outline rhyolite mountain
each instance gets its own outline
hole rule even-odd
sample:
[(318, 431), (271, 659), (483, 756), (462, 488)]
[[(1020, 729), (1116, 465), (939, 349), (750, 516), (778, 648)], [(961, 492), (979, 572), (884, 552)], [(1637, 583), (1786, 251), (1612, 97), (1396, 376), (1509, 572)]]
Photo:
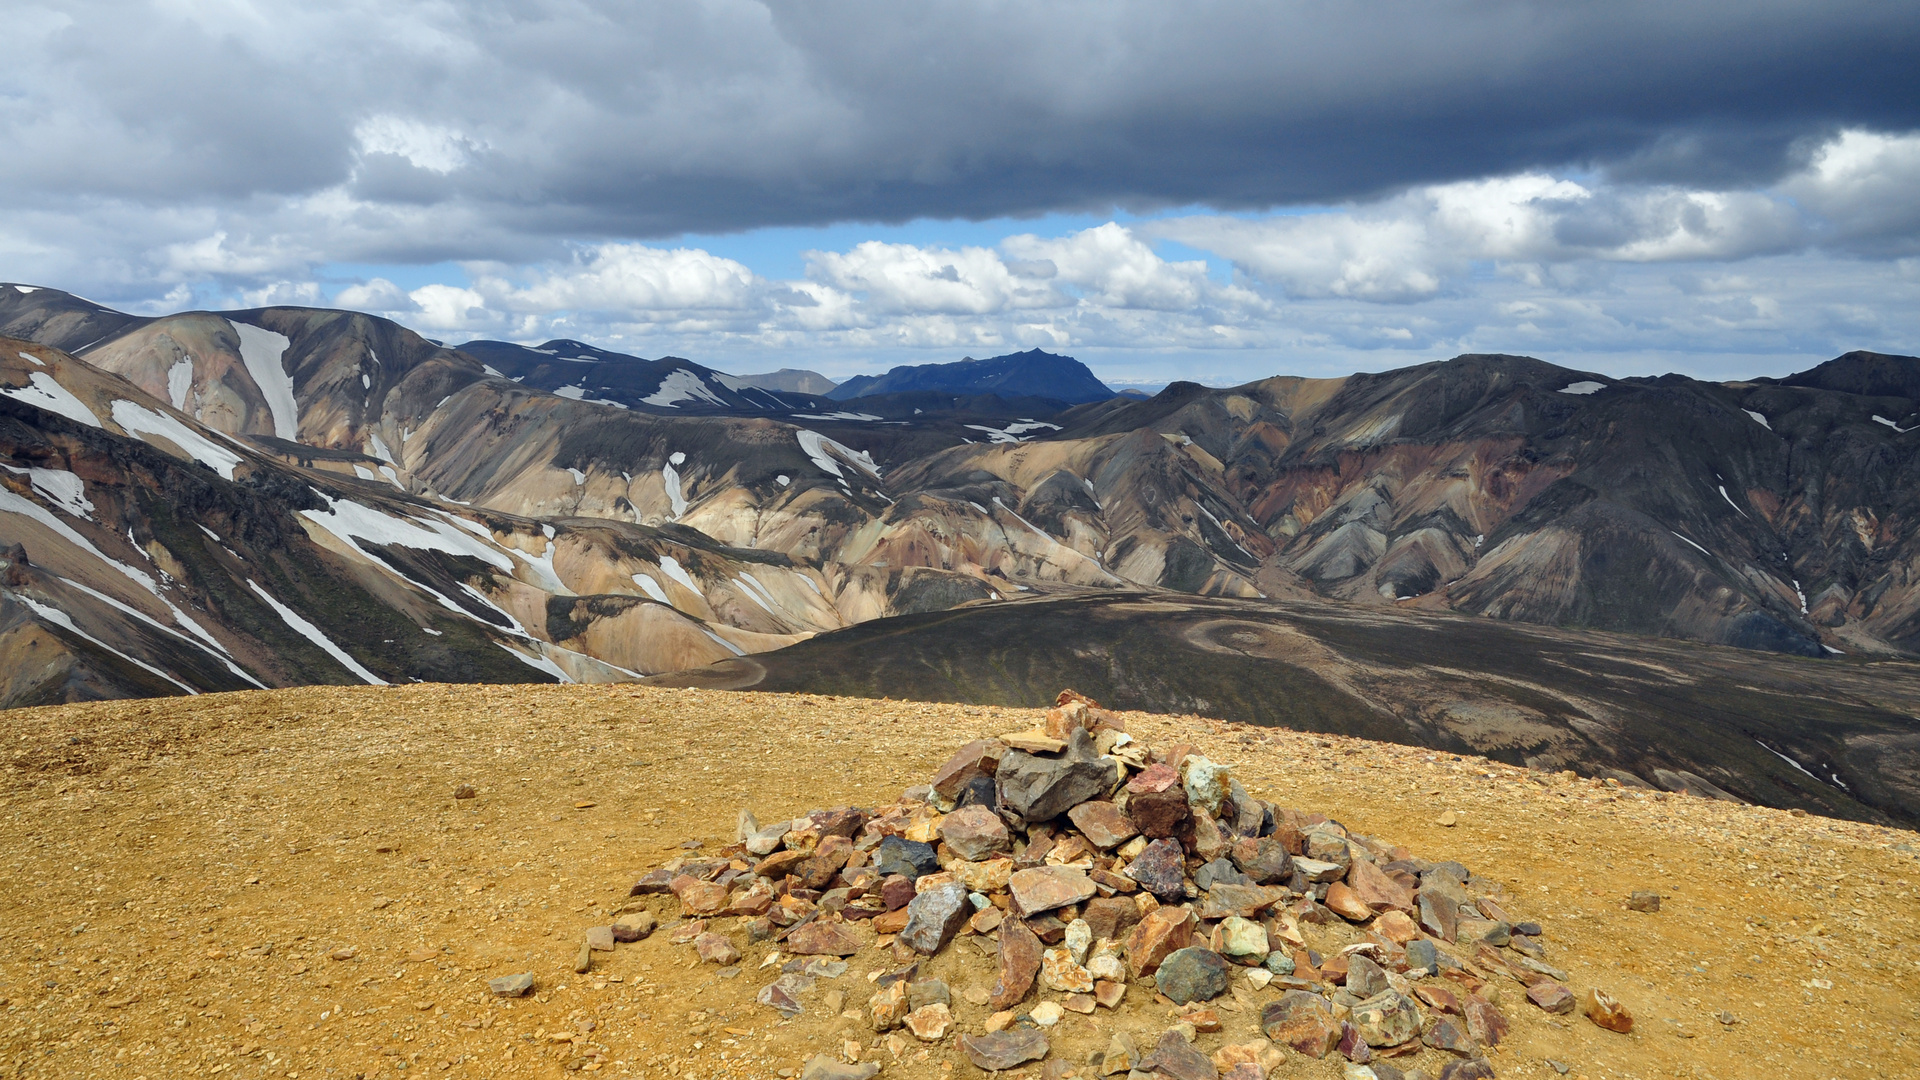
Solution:
[(527, 386), (577, 400), (588, 400), (624, 408), (663, 409), (695, 413), (718, 412), (776, 413), (803, 410), (816, 404), (815, 395), (782, 393), (671, 355), (652, 361), (627, 354), (604, 350), (574, 340), (558, 339), (534, 347), (492, 340), (472, 340), (458, 350), (481, 361), (489, 372)]
[[(1277, 377), (1223, 390), (1176, 382), (1149, 400), (1108, 394), (1074, 405), (1008, 380), (984, 390), (898, 388), (841, 402), (730, 385), (734, 377), (681, 360), (648, 361), (569, 342), (448, 348), (364, 313), (286, 307), (137, 318), (49, 289), (0, 285), (0, 330), (19, 338), (1, 354), (0, 546), (19, 545), (0, 590), (0, 634), (47, 660), (15, 663), (5, 702), (368, 678), (631, 678), (777, 649), (869, 621), (1045, 594), (1284, 600), (1482, 617), (1795, 654), (1819, 664), (1901, 663), (1919, 653), (1917, 359), (1855, 352), (1786, 379), (1717, 383), (1677, 377), (1616, 379), (1519, 356), (1479, 355), (1332, 380)], [(1095, 637), (1123, 632), (1108, 619), (1087, 624)]]
[(825, 395), (835, 400), (849, 401), (870, 396), (911, 392), (931, 392), (962, 395), (997, 394), (1002, 396), (1048, 399), (1071, 405), (1107, 400), (1116, 394), (1074, 358), (1034, 349), (986, 359), (966, 358), (958, 362), (894, 367), (882, 376), (854, 376)]
[(783, 368), (773, 372), (736, 376), (739, 380), (747, 385), (764, 389), (824, 397), (838, 385), (831, 379), (814, 371), (803, 369)]

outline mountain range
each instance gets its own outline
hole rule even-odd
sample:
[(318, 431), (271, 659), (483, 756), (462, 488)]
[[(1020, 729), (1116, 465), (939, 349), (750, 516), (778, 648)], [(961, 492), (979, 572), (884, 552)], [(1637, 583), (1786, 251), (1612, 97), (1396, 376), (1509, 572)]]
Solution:
[[(1145, 622), (1157, 595), (1255, 605), (1304, 602), (1428, 619), (1447, 613), (1804, 656), (1820, 664), (1906, 664), (1920, 649), (1914, 485), (1920, 360), (1855, 352), (1786, 378), (1717, 383), (1676, 376), (1618, 379), (1518, 356), (1481, 355), (1338, 379), (1278, 377), (1222, 390), (1177, 382), (1148, 400), (1106, 392), (1072, 405), (1056, 380), (1041, 386), (988, 372), (974, 393), (892, 372), (849, 401), (769, 389), (683, 359), (644, 360), (570, 341), (440, 346), (394, 323), (360, 313), (285, 307), (139, 318), (47, 288), (0, 284), (0, 423), (0, 652), (11, 658), (0, 701), (11, 704), (317, 682), (638, 678), (787, 649), (804, 658), (859, 624), (1027, 598), (1138, 597)], [(1126, 620), (1099, 619), (1054, 647), (1109, 650)], [(1054, 372), (1066, 358), (1027, 354), (1027, 366)], [(984, 613), (950, 625), (969, 641)], [(967, 360), (933, 374), (986, 371)]]

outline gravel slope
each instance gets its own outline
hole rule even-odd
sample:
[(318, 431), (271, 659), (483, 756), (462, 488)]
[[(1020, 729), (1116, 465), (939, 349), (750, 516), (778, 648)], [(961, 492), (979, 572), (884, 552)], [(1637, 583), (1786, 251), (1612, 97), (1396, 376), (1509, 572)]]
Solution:
[[(598, 1046), (615, 1076), (773, 1076), (839, 1044), (853, 1021), (810, 1013), (787, 1023), (752, 1002), (762, 945), (749, 948), (742, 976), (723, 980), (661, 934), (602, 956), (593, 975), (571, 974), (582, 932), (620, 904), (638, 872), (670, 856), (686, 838), (725, 843), (743, 804), (767, 820), (821, 806), (883, 802), (925, 777), (964, 739), (1033, 726), (1039, 714), (984, 707), (632, 687), (416, 687), (314, 688), (9, 711), (0, 829), (9, 885), (0, 896), (0, 1066), (20, 1076), (389, 1076), (421, 1070), (453, 1076), (556, 1076)], [(1915, 833), (1684, 797), (1621, 790), (1420, 749), (1131, 713), (1132, 731), (1153, 743), (1190, 741), (1236, 770), (1256, 796), (1311, 810), (1508, 883), (1520, 916), (1546, 923), (1551, 961), (1570, 970), (1574, 989), (1609, 988), (1640, 1020), (1628, 1037), (1538, 1012), (1511, 990), (1503, 1002), (1515, 1031), (1493, 1060), (1502, 1076), (1553, 1076), (1544, 1059), (1568, 1063), (1571, 1077), (1920, 1075), (1920, 934)], [(1056, 1030), (1056, 1056), (1077, 1061), (1112, 1029), (1158, 1034), (1170, 1011), (1134, 989), (1120, 1012), (1069, 1018)], [(979, 1076), (950, 1043), (885, 1060), (884, 1077)], [(485, 994), (488, 976), (533, 971), (537, 995), (504, 1003)], [(856, 1006), (871, 989), (861, 974), (891, 964), (869, 949), (841, 981)], [(1226, 1033), (1202, 1038), (1201, 1049), (1252, 1037), (1253, 1016), (1228, 1012)], [(1337, 1077), (1335, 1064), (1291, 1056), (1279, 1077)], [(1667, 897), (1659, 914), (1628, 913), (1622, 901), (1636, 888)], [(985, 1010), (957, 1005), (961, 1030), (978, 1030)], [(478, 799), (453, 801), (455, 784), (474, 784)]]

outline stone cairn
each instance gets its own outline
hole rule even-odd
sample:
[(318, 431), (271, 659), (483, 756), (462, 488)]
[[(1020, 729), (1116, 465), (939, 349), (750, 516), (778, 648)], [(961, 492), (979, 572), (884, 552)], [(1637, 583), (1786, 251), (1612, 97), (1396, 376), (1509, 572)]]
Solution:
[[(1493, 1077), (1486, 1054), (1508, 1031), (1499, 985), (1511, 982), (1533, 1007), (1565, 1015), (1579, 1005), (1564, 972), (1547, 962), (1541, 926), (1509, 917), (1504, 890), (1457, 862), (1431, 862), (1327, 818), (1254, 799), (1228, 769), (1183, 744), (1151, 750), (1132, 740), (1121, 718), (1069, 689), (1046, 715), (1045, 728), (967, 743), (932, 778), (885, 807), (826, 809), (764, 827), (743, 811), (737, 843), (711, 856), (689, 853), (640, 878), (633, 896), (673, 895), (685, 918), (673, 935), (714, 965), (739, 965), (740, 944), (770, 943), (779, 973), (757, 993), (759, 1003), (790, 1016), (802, 1013), (818, 979), (844, 975), (848, 958), (873, 943), (889, 951), (898, 970), (879, 976), (862, 1014), (877, 1034), (903, 1028), (924, 1043), (952, 1040), (979, 1069), (995, 1073), (1038, 1062), (1046, 1078), (1126, 1076), (1135, 1080), (1262, 1080), (1292, 1052), (1318, 1060), (1338, 1053), (1348, 1080), (1433, 1080), (1425, 1070), (1392, 1065), (1429, 1049), (1440, 1051), (1439, 1080)], [(1176, 1022), (1149, 1046), (1121, 1033), (1086, 1063), (1050, 1059), (1049, 1031), (1067, 1011), (1089, 1014), (1117, 1007), (1131, 989), (1178, 1010)], [(958, 1034), (948, 985), (921, 972), (922, 964), (962, 934), (979, 935), (999, 961), (984, 1031)], [(1249, 1002), (1248, 989), (1281, 991), (1257, 1013), (1258, 1035), (1205, 1055), (1192, 1044), (1197, 1034), (1224, 1028), (1215, 998)], [(586, 971), (593, 951), (651, 934), (656, 917), (640, 909), (590, 933), (578, 966)], [(863, 1080), (879, 1071), (878, 1063), (846, 1064), (821, 1054), (808, 1063), (801, 1080)], [(1625, 1033), (1633, 1020), (1612, 996), (1593, 988), (1583, 1010), (1597, 1025)], [(1303, 923), (1348, 941), (1329, 956), (1309, 948)], [(845, 1007), (845, 993), (832, 991), (832, 1011)]]

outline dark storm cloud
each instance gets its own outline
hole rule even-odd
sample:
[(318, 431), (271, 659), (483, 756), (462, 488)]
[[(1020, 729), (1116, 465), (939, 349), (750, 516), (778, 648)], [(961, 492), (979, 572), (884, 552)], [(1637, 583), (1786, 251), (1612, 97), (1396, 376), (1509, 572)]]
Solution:
[[(1920, 126), (1920, 22), (1910, 1), (1878, 3), (919, 3), (790, 0), (628, 4), (494, 1), (462, 4), (16, 4), (16, 51), (0, 81), (0, 191), (18, 208), (93, 198), (218, 207), (335, 189), (372, 204), (457, 206), (496, 255), (530, 254), (554, 236), (656, 236), (790, 223), (1018, 214), (1111, 205), (1245, 208), (1354, 199), (1414, 184), (1552, 166), (1596, 167), (1640, 183), (1762, 184), (1790, 170), (1801, 148), (1845, 126), (1902, 130)], [(515, 254), (496, 249), (503, 232), (529, 245)], [(459, 240), (436, 236), (433, 251), (461, 250)], [(372, 228), (403, 250), (412, 238)]]

